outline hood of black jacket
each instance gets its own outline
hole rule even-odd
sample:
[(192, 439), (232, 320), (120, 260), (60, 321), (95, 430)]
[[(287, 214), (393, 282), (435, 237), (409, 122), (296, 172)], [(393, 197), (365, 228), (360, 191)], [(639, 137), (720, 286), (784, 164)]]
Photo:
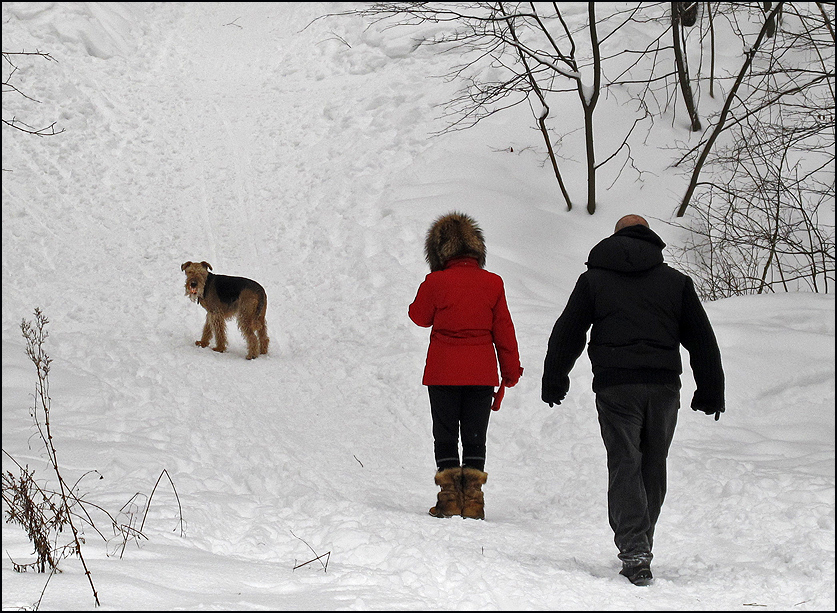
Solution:
[(662, 250), (666, 245), (659, 236), (648, 228), (642, 225), (635, 225), (624, 228), (598, 243), (591, 251), (586, 264), (589, 268), (600, 268), (625, 273), (639, 273), (655, 267), (663, 262)]

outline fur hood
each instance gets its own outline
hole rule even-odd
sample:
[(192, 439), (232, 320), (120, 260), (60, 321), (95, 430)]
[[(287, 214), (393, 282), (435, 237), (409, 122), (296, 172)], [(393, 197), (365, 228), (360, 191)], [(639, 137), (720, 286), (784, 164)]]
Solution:
[(472, 217), (461, 213), (453, 212), (440, 217), (432, 224), (427, 233), (425, 244), (425, 256), (432, 272), (443, 270), (449, 260), (459, 257), (473, 257), (477, 259), (480, 268), (484, 268), (486, 257), (486, 247), (482, 231)]

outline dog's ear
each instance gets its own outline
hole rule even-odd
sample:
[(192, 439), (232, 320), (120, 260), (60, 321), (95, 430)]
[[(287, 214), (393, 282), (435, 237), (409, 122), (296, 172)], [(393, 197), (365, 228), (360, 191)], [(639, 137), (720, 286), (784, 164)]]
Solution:
[(205, 268), (209, 270), (212, 270), (212, 266), (207, 262), (206, 261), (202, 261), (201, 264)]
[(192, 262), (191, 261), (187, 261), (181, 265), (181, 270), (184, 271), (188, 266), (192, 264)]

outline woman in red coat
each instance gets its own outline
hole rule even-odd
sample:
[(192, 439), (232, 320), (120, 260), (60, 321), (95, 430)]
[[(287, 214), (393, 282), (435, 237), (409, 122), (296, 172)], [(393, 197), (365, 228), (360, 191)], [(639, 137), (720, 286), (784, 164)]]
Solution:
[[(487, 429), (495, 387), (502, 383), (497, 369), (499, 363), (503, 387), (514, 387), (522, 374), (514, 326), (507, 306), (502, 278), (484, 269), (486, 250), (482, 231), (471, 217), (460, 213), (450, 213), (437, 219), (429, 229), (425, 243), (425, 255), (431, 271), (420, 286), (415, 299), (409, 308), (409, 317), (419, 326), (432, 328), (423, 381), (429, 392), (433, 425), (434, 447), (437, 470), (435, 481), (441, 488), (436, 505), (430, 509), (431, 516), (446, 517), (456, 515), (484, 519), (484, 496), (481, 488), (488, 476), (484, 471)], [(460, 431), (462, 444), (462, 463), (459, 456)]]

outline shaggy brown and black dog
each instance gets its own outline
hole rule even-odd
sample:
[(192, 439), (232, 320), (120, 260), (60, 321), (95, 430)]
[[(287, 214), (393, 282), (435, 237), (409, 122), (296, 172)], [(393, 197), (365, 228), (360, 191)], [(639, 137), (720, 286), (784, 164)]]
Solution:
[(198, 263), (187, 261), (180, 267), (186, 274), (185, 290), (190, 299), (204, 307), (207, 312), (206, 320), (201, 339), (194, 344), (207, 348), (214, 333), (216, 344), (214, 351), (224, 352), (227, 346), (226, 329), (226, 320), (236, 315), (239, 328), (246, 339), (248, 348), (247, 359), (252, 359), (267, 353), (269, 341), (265, 319), (267, 304), (267, 297), (264, 288), (257, 282), (247, 278), (218, 275), (211, 273), (212, 266), (205, 261)]

